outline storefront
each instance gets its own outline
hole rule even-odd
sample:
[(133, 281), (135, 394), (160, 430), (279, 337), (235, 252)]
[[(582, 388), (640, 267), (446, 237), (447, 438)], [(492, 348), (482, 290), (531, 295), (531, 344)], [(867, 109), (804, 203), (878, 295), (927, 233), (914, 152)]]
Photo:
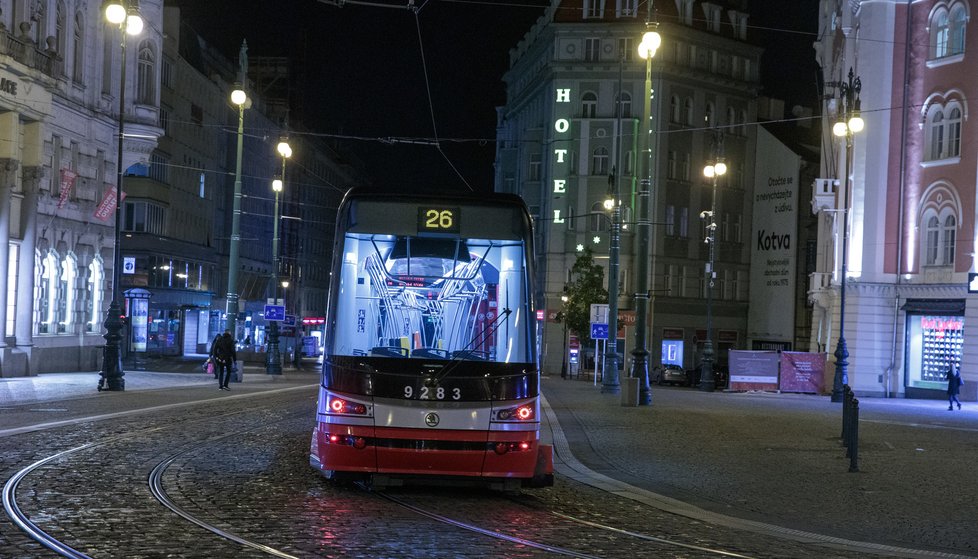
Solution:
[(908, 300), (903, 309), (906, 314), (906, 345), (905, 382), (906, 398), (944, 398), (947, 385), (947, 372), (950, 366), (960, 367), (962, 354), (962, 344), (964, 337), (964, 322), (965, 300)]

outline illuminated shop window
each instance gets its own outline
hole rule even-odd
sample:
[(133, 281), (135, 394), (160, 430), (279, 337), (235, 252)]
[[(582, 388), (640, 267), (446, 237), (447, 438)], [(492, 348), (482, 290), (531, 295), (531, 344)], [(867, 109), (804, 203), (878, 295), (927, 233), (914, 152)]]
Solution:
[(89, 271), (87, 284), (88, 294), (86, 309), (86, 331), (91, 332), (98, 332), (102, 321), (102, 306), (104, 299), (105, 280), (103, 264), (100, 257), (96, 257), (88, 266)]

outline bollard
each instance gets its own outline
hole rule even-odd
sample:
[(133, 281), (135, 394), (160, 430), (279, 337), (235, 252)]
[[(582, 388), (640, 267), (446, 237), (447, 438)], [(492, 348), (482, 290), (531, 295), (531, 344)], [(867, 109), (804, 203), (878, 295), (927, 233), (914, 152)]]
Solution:
[(851, 410), (851, 402), (854, 397), (853, 391), (849, 385), (844, 385), (843, 389), (842, 424), (842, 431), (840, 436), (843, 445), (848, 446), (848, 441), (849, 417)]
[(851, 420), (850, 433), (851, 441), (848, 449), (850, 461), (849, 472), (858, 472), (858, 429), (859, 407), (858, 399), (853, 398), (850, 412)]

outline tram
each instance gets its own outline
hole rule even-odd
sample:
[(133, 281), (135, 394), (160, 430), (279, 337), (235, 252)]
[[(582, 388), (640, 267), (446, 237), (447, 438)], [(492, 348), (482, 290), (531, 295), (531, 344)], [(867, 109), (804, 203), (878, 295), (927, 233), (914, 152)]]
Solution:
[(338, 210), (322, 374), (316, 422), (311, 441), (310, 464), (332, 480), (366, 480), (375, 488), (412, 483), (440, 484), (473, 483), (503, 490), (553, 485), (552, 447), (540, 442), (539, 374), (532, 302), (532, 228), (523, 200), (511, 195), (443, 195), (379, 194), (349, 190)]

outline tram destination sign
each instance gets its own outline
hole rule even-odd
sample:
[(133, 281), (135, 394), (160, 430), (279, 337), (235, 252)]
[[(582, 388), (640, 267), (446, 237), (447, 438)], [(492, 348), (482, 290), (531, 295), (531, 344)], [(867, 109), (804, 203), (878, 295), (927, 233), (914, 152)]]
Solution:
[(458, 233), (460, 224), (460, 210), (456, 207), (419, 207), (418, 218), (418, 232), (454, 233)]

